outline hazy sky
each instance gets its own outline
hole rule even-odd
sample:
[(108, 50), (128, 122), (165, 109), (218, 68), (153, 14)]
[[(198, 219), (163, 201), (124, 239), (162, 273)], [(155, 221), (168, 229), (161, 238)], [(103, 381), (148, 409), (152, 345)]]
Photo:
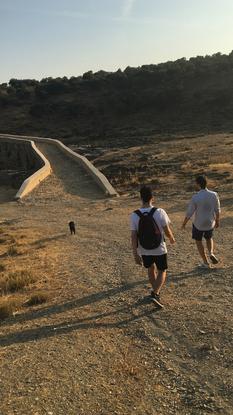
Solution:
[(101, 69), (111, 71), (128, 66), (135, 66), (200, 55), (212, 54), (216, 52), (229, 53), (233, 48), (233, 0), (0, 0), (0, 82), (7, 82), (11, 78), (32, 78), (39, 79), (50, 76), (77, 76), (90, 69), (94, 71)]

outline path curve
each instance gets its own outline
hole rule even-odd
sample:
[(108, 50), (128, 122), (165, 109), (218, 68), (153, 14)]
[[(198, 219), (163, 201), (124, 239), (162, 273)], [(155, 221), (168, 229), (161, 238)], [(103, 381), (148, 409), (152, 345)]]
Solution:
[[(115, 197), (119, 195), (108, 180), (87, 158), (76, 153), (70, 149), (60, 141), (56, 139), (37, 137), (0, 134), (0, 138), (10, 140), (29, 141), (39, 155), (39, 148), (40, 144), (43, 149), (41, 152), (41, 158), (44, 163), (44, 167), (36, 172), (25, 180), (16, 196), (16, 199), (20, 199), (35, 189), (37, 185), (49, 175), (51, 171), (49, 161), (44, 156), (43, 151), (50, 149), (49, 153), (51, 157), (55, 157), (54, 164), (55, 168), (58, 166), (56, 158), (59, 158), (59, 168), (63, 163), (67, 165), (68, 160), (73, 160), (69, 167), (65, 169), (65, 175), (62, 174), (62, 170), (57, 168), (58, 176), (62, 175), (63, 181), (68, 185), (68, 193), (71, 187), (74, 191), (75, 187), (81, 192), (81, 196), (89, 197), (94, 188), (93, 183), (90, 189), (91, 179), (99, 187), (106, 196), (111, 197)], [(79, 184), (74, 187), (74, 181), (77, 177)], [(71, 175), (74, 177), (72, 181), (66, 179)], [(79, 175), (72, 175), (72, 168)], [(89, 180), (83, 180), (88, 174)], [(65, 157), (61, 158), (61, 154), (65, 155)], [(81, 181), (84, 181), (83, 186), (81, 185)], [(76, 168), (75, 164), (78, 164), (78, 169)], [(44, 144), (48, 144), (47, 147), (42, 145)], [(35, 147), (35, 141), (37, 145)]]
[(105, 197), (104, 192), (100, 188), (94, 181), (90, 175), (76, 162), (70, 159), (64, 154), (55, 146), (53, 144), (43, 143), (36, 142), (36, 145), (49, 161), (52, 167), (54, 174), (63, 184), (65, 193), (79, 196), (80, 197), (90, 199), (99, 199)]

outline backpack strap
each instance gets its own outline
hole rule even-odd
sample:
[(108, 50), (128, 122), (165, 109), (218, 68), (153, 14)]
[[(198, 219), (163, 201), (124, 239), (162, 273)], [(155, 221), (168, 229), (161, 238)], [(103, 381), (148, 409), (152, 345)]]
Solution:
[(135, 213), (141, 218), (144, 216), (140, 210), (137, 210), (133, 212)]
[[(154, 207), (149, 211), (148, 216), (153, 216), (155, 212), (155, 211), (158, 209)], [(144, 217), (144, 215), (139, 209), (133, 212), (136, 213), (140, 218)]]
[(151, 216), (153, 216), (157, 209), (158, 208), (153, 207), (150, 211), (148, 215)]

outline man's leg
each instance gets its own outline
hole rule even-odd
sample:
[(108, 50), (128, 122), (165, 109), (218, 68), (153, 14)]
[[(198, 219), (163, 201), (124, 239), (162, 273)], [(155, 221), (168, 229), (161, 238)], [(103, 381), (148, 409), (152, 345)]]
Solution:
[[(146, 266), (148, 270), (148, 277), (155, 295), (159, 295), (161, 289), (164, 284), (166, 279), (167, 259), (167, 254), (156, 257), (142, 257), (143, 261)], [(156, 263), (153, 262), (155, 259)], [(163, 269), (158, 269), (158, 268), (162, 268)]]
[(208, 260), (205, 252), (204, 246), (202, 242), (203, 241), (196, 240), (195, 243), (196, 241), (196, 245), (199, 253), (205, 264), (208, 264)]
[(210, 232), (206, 234), (205, 239), (206, 237), (206, 242), (207, 248), (209, 252), (211, 262), (216, 265), (219, 261), (215, 255), (214, 254), (214, 242), (213, 240), (211, 230)]
[(214, 251), (214, 245), (213, 238), (209, 238), (211, 239), (206, 239), (206, 243), (207, 247), (208, 250), (210, 255), (212, 255)]
[(204, 231), (201, 231), (196, 228), (194, 224), (193, 223), (192, 232), (192, 239), (195, 240), (198, 251), (204, 263), (205, 264), (209, 264), (208, 261), (205, 251), (204, 244), (203, 246), (202, 239)]
[(163, 271), (159, 270), (158, 271), (157, 278), (155, 282), (155, 286), (153, 288), (155, 294), (159, 295), (162, 287), (163, 287), (164, 284), (166, 280), (166, 270)]
[(155, 264), (153, 263), (148, 269), (148, 277), (154, 292), (157, 292), (155, 291), (157, 288), (157, 283), (156, 285), (157, 278), (157, 274)]

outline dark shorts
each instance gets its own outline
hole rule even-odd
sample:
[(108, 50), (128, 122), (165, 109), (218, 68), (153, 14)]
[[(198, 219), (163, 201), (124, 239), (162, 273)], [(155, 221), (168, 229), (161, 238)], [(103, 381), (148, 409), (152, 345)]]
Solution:
[(206, 240), (211, 239), (213, 235), (213, 229), (206, 231), (202, 231), (198, 230), (193, 224), (192, 231), (192, 239), (199, 241), (201, 241), (203, 237), (203, 235)]
[(168, 268), (167, 259), (167, 254), (163, 254), (163, 255), (154, 256), (150, 255), (142, 255), (143, 264), (145, 268), (150, 268), (151, 265), (155, 263), (156, 266), (158, 270), (163, 271), (167, 269)]

